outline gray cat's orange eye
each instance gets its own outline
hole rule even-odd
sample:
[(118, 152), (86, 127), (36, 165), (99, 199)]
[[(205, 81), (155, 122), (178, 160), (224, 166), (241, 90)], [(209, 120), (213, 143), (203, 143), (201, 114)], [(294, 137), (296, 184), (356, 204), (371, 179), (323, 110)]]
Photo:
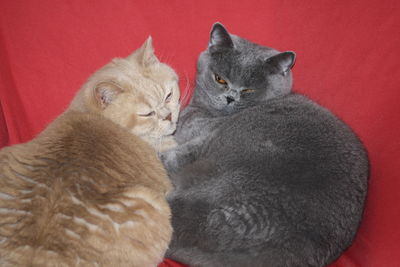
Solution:
[(228, 83), (219, 76), (220, 75), (215, 74), (215, 79), (218, 83), (226, 85), (224, 84), (226, 84)]
[(251, 93), (256, 91), (253, 89), (245, 89), (240, 92), (242, 93)]
[(149, 117), (155, 115), (155, 113), (156, 112), (152, 111), (146, 114), (137, 114), (138, 116), (145, 117)]

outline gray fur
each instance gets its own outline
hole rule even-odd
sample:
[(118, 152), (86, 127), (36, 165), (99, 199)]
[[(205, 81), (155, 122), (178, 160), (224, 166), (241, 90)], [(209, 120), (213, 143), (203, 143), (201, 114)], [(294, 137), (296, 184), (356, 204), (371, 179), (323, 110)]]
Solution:
[[(181, 114), (176, 135), (179, 147), (163, 154), (162, 158), (176, 189), (169, 197), (173, 215), (172, 220), (174, 235), (167, 257), (195, 266), (241, 266), (262, 267), (325, 266), (332, 262), (351, 244), (360, 223), (367, 190), (368, 170), (368, 161), (366, 153), (361, 143), (349, 127), (327, 110), (304, 96), (292, 92), (292, 78), (290, 69), (293, 65), (295, 54), (291, 52), (281, 53), (271, 48), (260, 46), (228, 33), (221, 24), (214, 24), (208, 49), (201, 53), (198, 62), (197, 84), (191, 103)], [(214, 72), (227, 81), (228, 87), (215, 81)], [(239, 91), (250, 88), (256, 91), (245, 94)], [(227, 96), (235, 100), (228, 103)]]

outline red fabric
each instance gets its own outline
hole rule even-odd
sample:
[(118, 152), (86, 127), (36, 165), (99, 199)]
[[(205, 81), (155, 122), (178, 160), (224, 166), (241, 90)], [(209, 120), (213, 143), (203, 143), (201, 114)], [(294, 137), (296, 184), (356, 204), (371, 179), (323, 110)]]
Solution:
[[(195, 65), (198, 54), (206, 48), (210, 29), (213, 22), (220, 21), (232, 32), (256, 42), (282, 50), (294, 50), (298, 56), (294, 70), (295, 88), (330, 109), (350, 125), (362, 139), (368, 150), (371, 162), (370, 189), (363, 223), (354, 244), (332, 267), (355, 267), (398, 266), (400, 262), (400, 210), (399, 206), (400, 172), (400, 99), (399, 32), (400, 2), (396, 0), (333, 1), (329, 0), (299, 1), (295, 0), (243, 1), (216, 0), (190, 1), (157, 1), (153, 0), (139, 1), (121, 0), (112, 2), (104, 0), (91, 1), (45, 0), (39, 1), (1, 0), (0, 6), (0, 146), (28, 141), (65, 109), (75, 93), (92, 72), (116, 56), (125, 56), (140, 46), (150, 33), (153, 37), (156, 53), (162, 60), (172, 65), (180, 75), (182, 92), (189, 92), (194, 83)], [(162, 266), (180, 266), (170, 261), (165, 261)]]
[(162, 263), (157, 266), (160, 267), (188, 267), (188, 266), (174, 261), (169, 259), (165, 259)]

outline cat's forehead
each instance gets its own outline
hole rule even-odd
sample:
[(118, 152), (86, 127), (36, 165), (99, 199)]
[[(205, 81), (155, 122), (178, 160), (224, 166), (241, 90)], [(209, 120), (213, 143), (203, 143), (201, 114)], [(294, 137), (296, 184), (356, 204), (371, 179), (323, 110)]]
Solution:
[(161, 90), (158, 87), (163, 87), (177, 83), (178, 77), (174, 70), (167, 65), (162, 63), (158, 63), (153, 65), (149, 67), (143, 67), (127, 60), (121, 59), (113, 60), (114, 64), (115, 63), (114, 67), (116, 72), (120, 72), (118, 76), (120, 80), (124, 80), (132, 85), (133, 88), (140, 90), (140, 88), (150, 88), (157, 87), (157, 90)]
[(172, 92), (176, 90), (176, 85), (171, 81), (166, 81), (162, 83), (152, 80), (147, 80), (141, 83), (135, 84), (131, 90), (135, 94), (136, 98), (136, 103), (146, 107), (155, 107), (163, 103), (167, 95)]
[(208, 67), (214, 72), (233, 82), (240, 83), (238, 84), (248, 86), (256, 83), (264, 83), (266, 74), (269, 70), (264, 66), (267, 59), (279, 53), (277, 50), (267, 47), (257, 45), (239, 37), (233, 35), (232, 38), (234, 42), (234, 49), (228, 49), (209, 53), (210, 60), (209, 61)]
[(160, 83), (172, 83), (178, 81), (178, 77), (176, 73), (172, 68), (167, 65), (163, 63), (158, 63), (158, 64), (149, 69), (150, 70), (152, 79), (153, 79)]
[(120, 102), (118, 102), (120, 106), (124, 106), (125, 111), (130, 112), (146, 112), (150, 110), (157, 105), (157, 97), (150, 93), (140, 92), (136, 92), (134, 93), (130, 92), (126, 92), (122, 94), (118, 97), (118, 98)]
[(257, 44), (246, 39), (240, 37), (236, 35), (230, 34), (232, 40), (234, 44), (235, 49), (240, 51), (243, 52), (253, 52), (261, 54), (268, 56), (271, 56), (279, 52), (275, 49), (270, 47)]
[(160, 105), (165, 99), (166, 95), (174, 90), (176, 91), (178, 87), (178, 77), (174, 70), (167, 65), (159, 62), (146, 67), (141, 65), (134, 61), (127, 59), (118, 58), (113, 60), (111, 65), (108, 68), (104, 69), (103, 76), (112, 76), (116, 83), (120, 85), (127, 94), (134, 97), (136, 104), (143, 107), (154, 107)]
[(219, 52), (210, 54), (212, 58), (216, 64), (224, 64), (232, 66), (246, 67), (257, 66), (261, 63), (266, 61), (269, 58), (279, 53), (278, 51), (272, 48), (264, 46), (261, 46), (234, 35), (231, 35), (234, 45), (234, 49), (230, 49), (222, 50)]

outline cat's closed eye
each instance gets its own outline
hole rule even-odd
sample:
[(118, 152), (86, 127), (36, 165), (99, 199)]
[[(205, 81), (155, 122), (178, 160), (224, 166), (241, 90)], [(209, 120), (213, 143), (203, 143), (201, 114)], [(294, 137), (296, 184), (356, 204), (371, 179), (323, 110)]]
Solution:
[(252, 93), (256, 91), (257, 90), (251, 89), (245, 89), (240, 92), (242, 93)]
[(228, 83), (217, 74), (214, 74), (215, 80), (219, 83), (225, 85)]
[(138, 116), (145, 117), (150, 117), (156, 114), (154, 113), (156, 112), (152, 111), (147, 113), (141, 114), (137, 114)]
[(172, 92), (168, 94), (165, 100), (166, 103), (169, 103), (171, 100), (172, 96)]

